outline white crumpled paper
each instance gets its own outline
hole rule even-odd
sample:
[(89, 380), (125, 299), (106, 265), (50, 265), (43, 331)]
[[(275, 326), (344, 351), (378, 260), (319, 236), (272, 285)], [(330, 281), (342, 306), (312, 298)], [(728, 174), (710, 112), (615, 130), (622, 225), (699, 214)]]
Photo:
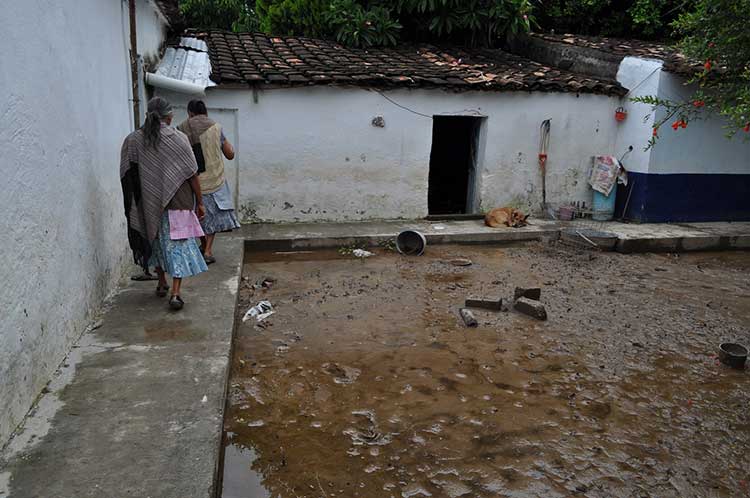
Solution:
[(268, 301), (261, 301), (256, 305), (247, 310), (244, 316), (242, 321), (245, 322), (251, 318), (255, 317), (257, 322), (261, 322), (270, 316), (275, 313), (272, 304)]

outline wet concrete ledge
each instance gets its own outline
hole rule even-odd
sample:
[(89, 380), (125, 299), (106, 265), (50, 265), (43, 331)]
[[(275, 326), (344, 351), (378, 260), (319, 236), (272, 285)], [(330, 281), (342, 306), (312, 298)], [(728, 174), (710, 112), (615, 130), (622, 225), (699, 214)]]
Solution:
[(210, 267), (210, 271), (184, 282), (185, 309), (178, 313), (169, 312), (166, 300), (154, 296), (155, 282), (132, 282), (118, 293), (103, 316), (99, 327), (84, 334), (61, 367), (20, 431), (10, 442), (0, 458), (0, 497), (19, 498), (148, 497), (157, 498), (214, 497), (218, 471), (224, 408), (243, 244), (242, 236), (222, 236), (217, 240), (216, 263)]
[[(290, 251), (358, 245), (375, 246), (394, 237), (402, 230), (411, 229), (423, 232), (429, 244), (498, 244), (540, 240), (559, 240), (563, 230), (581, 228), (609, 232), (618, 240), (610, 247), (621, 253), (664, 252), (677, 252), (750, 249), (750, 222), (731, 222), (667, 224), (629, 224), (617, 222), (593, 222), (589, 220), (569, 222), (534, 220), (530, 226), (514, 229), (506, 228), (494, 229), (486, 227), (481, 220), (441, 221), (386, 221), (351, 223), (269, 224), (248, 225), (242, 229), (249, 248), (263, 250)], [(582, 238), (581, 245), (587, 244)]]

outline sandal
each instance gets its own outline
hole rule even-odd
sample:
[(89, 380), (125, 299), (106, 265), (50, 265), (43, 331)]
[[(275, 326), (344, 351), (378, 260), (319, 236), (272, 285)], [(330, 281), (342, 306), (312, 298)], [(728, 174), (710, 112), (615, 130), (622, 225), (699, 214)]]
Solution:
[(158, 280), (158, 276), (150, 274), (145, 273), (143, 274), (132, 276), (130, 277), (132, 281), (156, 281)]
[(181, 310), (184, 306), (184, 301), (178, 295), (174, 295), (170, 298), (169, 305), (171, 309), (177, 311)]
[(207, 265), (209, 265), (216, 262), (216, 261), (215, 257), (211, 256), (204, 256), (204, 259)]
[(168, 285), (163, 286), (157, 285), (156, 291), (156, 295), (159, 297), (166, 297), (169, 287)]

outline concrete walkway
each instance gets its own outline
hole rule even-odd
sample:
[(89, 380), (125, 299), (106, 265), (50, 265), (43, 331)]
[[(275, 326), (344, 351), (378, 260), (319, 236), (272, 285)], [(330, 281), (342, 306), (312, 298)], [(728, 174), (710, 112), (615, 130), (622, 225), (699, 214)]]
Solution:
[(618, 251), (667, 251), (750, 248), (750, 223), (716, 223), (661, 225), (581, 222), (563, 223), (535, 220), (531, 226), (518, 229), (489, 229), (479, 221), (425, 222), (379, 222), (334, 224), (251, 225), (232, 236), (219, 237), (216, 263), (209, 272), (185, 282), (186, 309), (177, 314), (167, 311), (165, 300), (154, 297), (155, 282), (131, 283), (116, 296), (99, 327), (83, 335), (25, 423), (23, 430), (12, 440), (0, 458), (0, 498), (147, 497), (159, 498), (214, 497), (220, 450), (223, 412), (243, 243), (246, 238), (252, 247), (290, 250), (377, 242), (390, 239), (406, 227), (425, 232), (429, 243), (496, 243), (557, 238), (567, 228), (603, 230), (616, 235)]
[(208, 272), (184, 282), (185, 309), (178, 313), (168, 311), (166, 298), (160, 299), (154, 295), (155, 282), (132, 282), (115, 297), (99, 328), (84, 334), (55, 377), (22, 431), (9, 444), (0, 463), (0, 497), (25, 498), (213, 497), (219, 457), (226, 381), (229, 361), (243, 242), (242, 237), (220, 237), (217, 242), (216, 262)]

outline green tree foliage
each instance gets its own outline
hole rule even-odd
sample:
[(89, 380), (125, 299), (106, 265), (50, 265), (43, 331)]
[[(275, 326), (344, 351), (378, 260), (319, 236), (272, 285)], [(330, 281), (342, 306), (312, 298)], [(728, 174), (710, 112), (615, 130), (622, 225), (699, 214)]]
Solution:
[(259, 29), (258, 17), (255, 12), (255, 0), (180, 0), (179, 4), (180, 10), (188, 26), (192, 28), (205, 29), (219, 29), (239, 31), (254, 31)]
[(256, 9), (260, 22), (260, 29), (267, 33), (282, 35), (300, 35), (314, 37), (326, 37), (331, 35), (331, 31), (326, 20), (326, 16), (330, 5), (330, 0), (256, 0)]
[(649, 143), (650, 147), (658, 140), (661, 125), (670, 124), (675, 132), (687, 127), (690, 121), (702, 119), (712, 115), (722, 116), (726, 121), (727, 136), (733, 136), (742, 130), (746, 139), (750, 138), (750, 29), (750, 0), (700, 0), (694, 11), (681, 15), (674, 25), (676, 32), (681, 38), (680, 47), (686, 55), (696, 60), (705, 61), (703, 70), (690, 81), (698, 86), (695, 94), (687, 101), (675, 101), (649, 96), (633, 99), (666, 110), (664, 117), (654, 124), (654, 135)]
[(528, 31), (533, 21), (530, 0), (257, 0), (256, 6), (263, 30), (270, 33), (333, 37), (348, 45), (363, 47), (378, 45), (394, 45), (400, 40), (453, 41), (475, 45), (494, 46), (506, 32)]
[(648, 39), (668, 39), (672, 33), (670, 26), (680, 15), (693, 9), (698, 0), (540, 0), (537, 11), (539, 23), (544, 30), (554, 29), (559, 33), (570, 33), (627, 38)]

